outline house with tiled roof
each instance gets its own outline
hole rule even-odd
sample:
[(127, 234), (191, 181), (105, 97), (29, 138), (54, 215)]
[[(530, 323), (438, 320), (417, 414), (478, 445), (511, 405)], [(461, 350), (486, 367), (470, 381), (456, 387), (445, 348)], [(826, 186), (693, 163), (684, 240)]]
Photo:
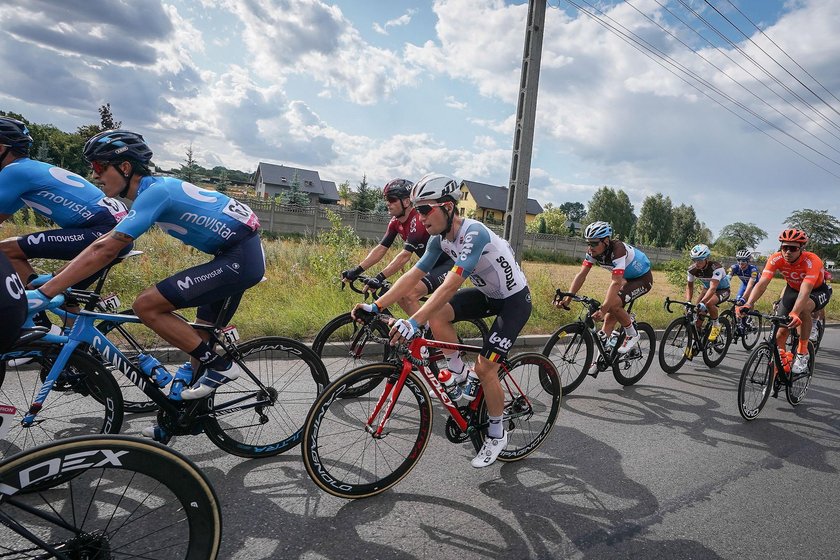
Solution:
[[(506, 208), (507, 204), (508, 188), (471, 181), (463, 180), (460, 185), (460, 199), (458, 204), (459, 212), (462, 216), (468, 216), (471, 212), (474, 218), (483, 222), (500, 224), (504, 222)], [(535, 219), (537, 215), (544, 211), (538, 201), (532, 198), (528, 198), (526, 208), (526, 223), (530, 222)]]
[(282, 165), (260, 162), (257, 169), (254, 180), (256, 192), (259, 197), (270, 199), (283, 192), (291, 190), (293, 183), (297, 180), (299, 190), (308, 196), (312, 205), (319, 204), (337, 204), (339, 200), (336, 184), (331, 181), (322, 180), (318, 172), (311, 170)]

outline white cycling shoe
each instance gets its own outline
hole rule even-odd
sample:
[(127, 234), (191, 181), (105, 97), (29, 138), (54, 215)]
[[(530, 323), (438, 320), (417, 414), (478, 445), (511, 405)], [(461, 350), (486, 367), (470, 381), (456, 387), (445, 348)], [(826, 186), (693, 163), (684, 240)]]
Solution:
[(183, 400), (193, 400), (206, 397), (213, 393), (219, 387), (238, 378), (242, 374), (242, 369), (236, 362), (232, 362), (230, 368), (223, 371), (219, 371), (208, 369), (199, 379), (194, 386), (183, 390), (180, 395)]
[(486, 467), (494, 463), (498, 457), (500, 453), (504, 450), (507, 445), (508, 439), (508, 434), (506, 430), (501, 438), (491, 438), (486, 435), (481, 449), (471, 463), (474, 468), (481, 468)]

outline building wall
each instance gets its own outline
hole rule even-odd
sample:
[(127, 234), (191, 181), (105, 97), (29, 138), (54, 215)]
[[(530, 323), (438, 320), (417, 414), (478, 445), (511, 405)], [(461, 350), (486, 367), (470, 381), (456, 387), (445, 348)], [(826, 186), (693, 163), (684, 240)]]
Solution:
[[(494, 222), (501, 225), (504, 221), (504, 212), (499, 210), (485, 209), (476, 203), (476, 200), (470, 192), (466, 185), (462, 184), (460, 189), (461, 193), (461, 197), (458, 204), (459, 212), (462, 216), (467, 216), (471, 211), (475, 212), (475, 218), (481, 221), (486, 221), (488, 216), (492, 216)], [(535, 219), (537, 215), (526, 214), (526, 223), (529, 223)]]

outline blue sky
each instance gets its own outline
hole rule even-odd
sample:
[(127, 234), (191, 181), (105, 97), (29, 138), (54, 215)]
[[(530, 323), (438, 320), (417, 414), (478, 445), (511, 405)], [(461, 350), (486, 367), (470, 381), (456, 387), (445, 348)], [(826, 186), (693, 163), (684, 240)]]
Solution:
[[(429, 171), (503, 186), (508, 181), (527, 3), (498, 0), (357, 1), (287, 0), (147, 0), (139, 3), (108, 0), (9, 0), (0, 15), (0, 52), (4, 52), (4, 78), (0, 82), (0, 107), (67, 130), (98, 120), (97, 107), (109, 101), (117, 119), (148, 137), (161, 167), (177, 166), (189, 144), (202, 165), (254, 170), (260, 160), (318, 169), (324, 179), (356, 185), (364, 174), (376, 186), (398, 176), (414, 179)], [(589, 1), (615, 22), (655, 45), (673, 61), (730, 96), (729, 112), (578, 11), (566, 0), (549, 0), (529, 195), (544, 203), (585, 202), (603, 185), (626, 190), (638, 213), (645, 197), (661, 191), (675, 204), (690, 204), (714, 234), (733, 221), (754, 222), (770, 234), (760, 249), (769, 250), (786, 217), (794, 210), (813, 207), (840, 216), (837, 193), (840, 171), (840, 101), (822, 91), (766, 39), (770, 38), (833, 94), (840, 96), (840, 3), (835, 0), (659, 0)], [(783, 89), (686, 9), (685, 3), (790, 88)], [(829, 102), (823, 105), (762, 53), (761, 46)], [(713, 5), (755, 40), (745, 40), (712, 10)], [(762, 35), (736, 12), (734, 5), (762, 28)]]

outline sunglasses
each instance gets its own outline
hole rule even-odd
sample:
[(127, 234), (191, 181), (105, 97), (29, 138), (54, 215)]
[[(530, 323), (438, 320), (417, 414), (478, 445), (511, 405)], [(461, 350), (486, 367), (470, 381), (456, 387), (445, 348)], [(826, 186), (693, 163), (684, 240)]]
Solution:
[(92, 161), (90, 164), (91, 169), (98, 175), (101, 175), (107, 168), (111, 166), (111, 162), (96, 161)]
[(387, 202), (390, 203), (394, 203), (400, 201), (400, 198), (396, 197), (386, 197)]
[(592, 241), (588, 241), (586, 242), (588, 246), (594, 248), (594, 247), (598, 247), (602, 242), (603, 241), (599, 239), (599, 240)]
[(707, 260), (707, 258), (705, 257), (702, 257), (698, 258), (692, 258), (691, 260), (694, 262), (698, 262)]
[(441, 206), (443, 206), (443, 202), (438, 204), (427, 204), (415, 206), (416, 210), (422, 215), (427, 215), (431, 213), (434, 208)]
[(801, 248), (800, 246), (788, 245), (781, 245), (780, 247), (780, 251), (785, 252), (796, 252), (800, 250)]
[(737, 259), (737, 262), (742, 263), (748, 263), (749, 261), (749, 259)]

